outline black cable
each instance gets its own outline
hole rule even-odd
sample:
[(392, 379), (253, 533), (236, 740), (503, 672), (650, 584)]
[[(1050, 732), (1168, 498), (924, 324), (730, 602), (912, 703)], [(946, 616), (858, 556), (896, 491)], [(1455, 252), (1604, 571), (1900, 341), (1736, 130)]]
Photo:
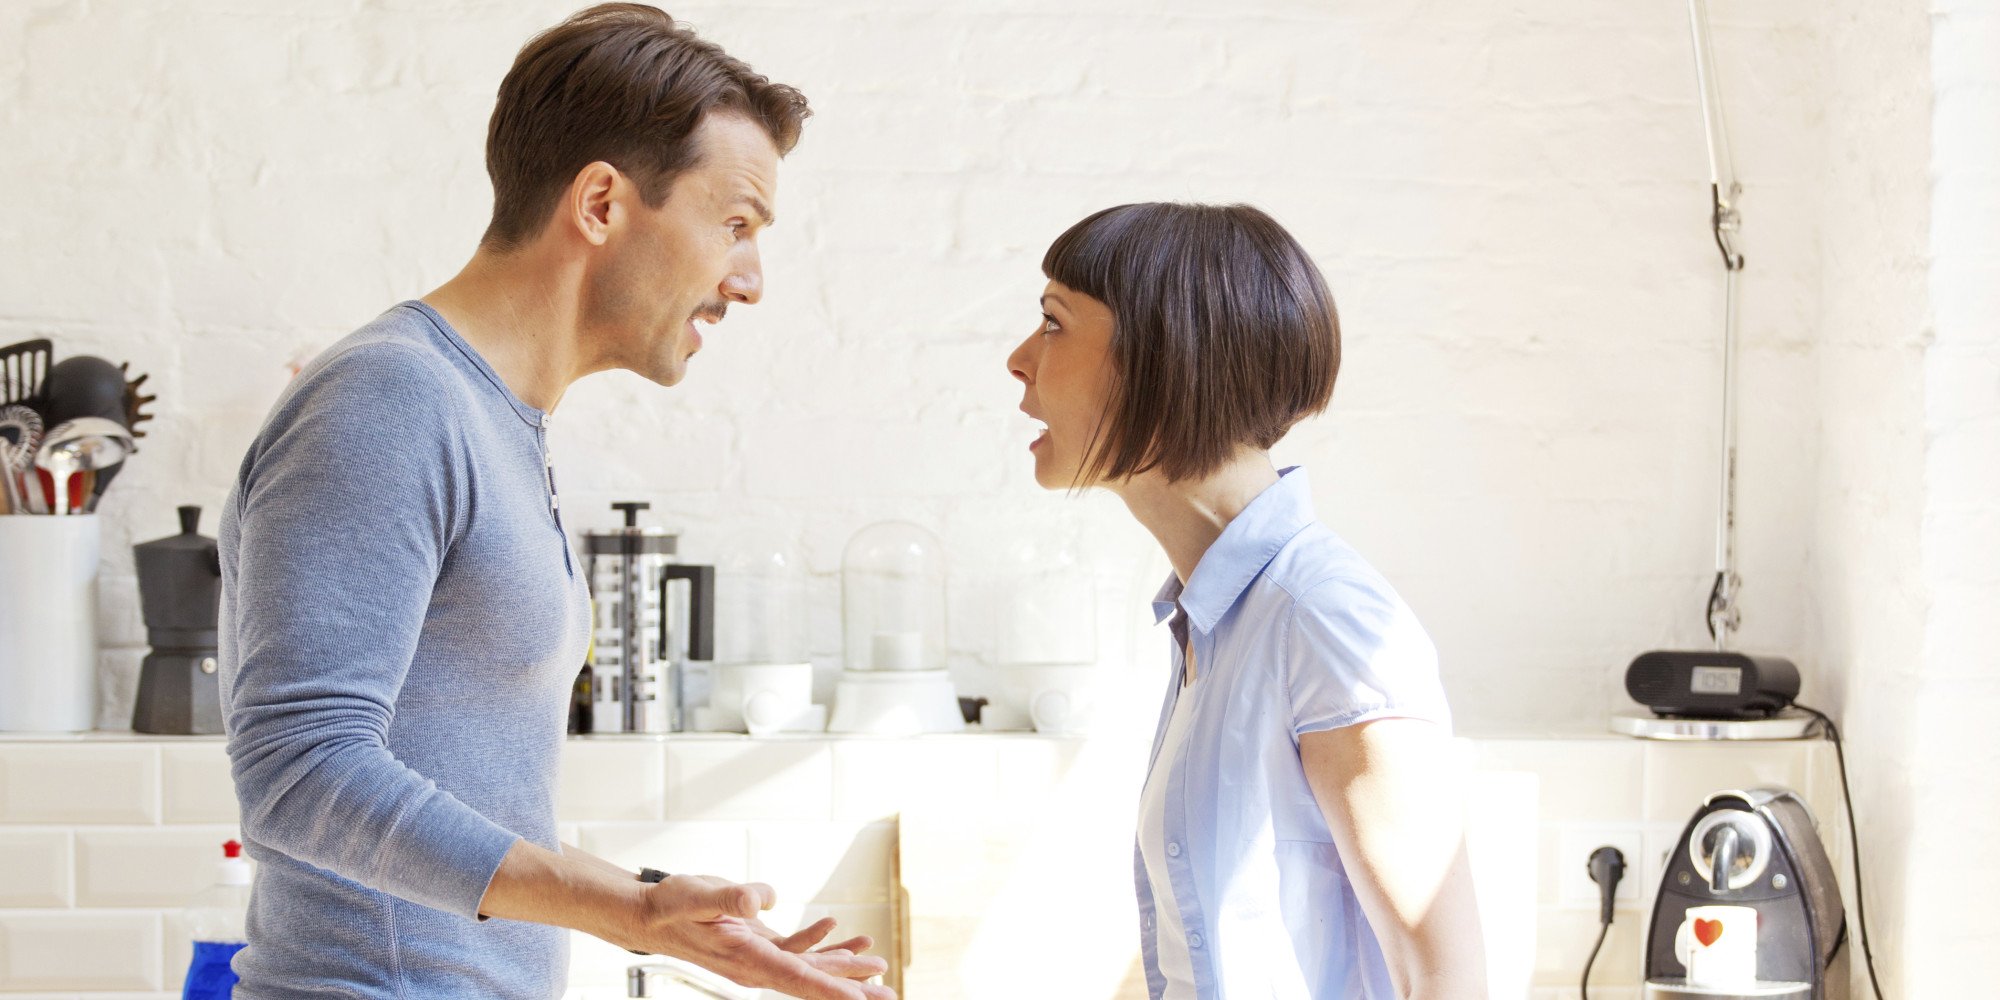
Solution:
[(1850, 838), (1851, 861), (1854, 878), (1854, 891), (1860, 940), (1871, 987), (1876, 1000), (1885, 1000), (1875, 970), (1867, 927), (1857, 831), (1842, 743), (1838, 728), (1829, 716), (1819, 710), (1795, 701), (1793, 706), (1815, 717), (1823, 731), (1835, 748), (1844, 806)]
[(1588, 859), (1587, 870), (1593, 882), (1597, 884), (1600, 895), (1600, 932), (1583, 969), (1581, 984), (1582, 1000), (1589, 1000), (1588, 987), (1590, 972), (1614, 919), (1615, 895), (1626, 869), (1624, 856), (1617, 848), (1606, 845), (1594, 850)]
[(1602, 923), (1599, 934), (1583, 969), (1581, 988), (1582, 1000), (1589, 1000), (1588, 984), (1591, 969), (1610, 928), (1610, 923)]

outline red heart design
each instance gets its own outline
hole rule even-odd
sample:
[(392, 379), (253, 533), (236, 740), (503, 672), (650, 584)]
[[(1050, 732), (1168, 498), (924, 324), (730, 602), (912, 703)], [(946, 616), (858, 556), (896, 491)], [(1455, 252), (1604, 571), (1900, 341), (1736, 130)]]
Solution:
[(1694, 922), (1694, 935), (1703, 946), (1711, 946), (1723, 935), (1723, 923), (1719, 920), (1709, 920), (1697, 917)]

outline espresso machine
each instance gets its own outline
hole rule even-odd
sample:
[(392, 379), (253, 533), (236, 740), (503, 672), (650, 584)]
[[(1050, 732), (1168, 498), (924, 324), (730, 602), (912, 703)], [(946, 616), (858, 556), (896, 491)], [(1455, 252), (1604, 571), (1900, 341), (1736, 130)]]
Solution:
[(216, 540), (199, 534), (200, 506), (179, 506), (181, 533), (133, 546), (143, 618), (151, 649), (143, 660), (132, 722), (134, 731), (152, 734), (205, 735), (223, 732), (217, 672), (217, 638), (221, 574)]
[[(1803, 1000), (1847, 1000), (1849, 993), (1847, 930), (1841, 896), (1831, 863), (1815, 831), (1815, 822), (1804, 802), (1791, 790), (1773, 788), (1712, 793), (1690, 821), (1667, 861), (1652, 913), (1643, 960), (1645, 1000), (1752, 997)], [(1698, 933), (1715, 933), (1697, 922), (1690, 909), (1706, 911), (1743, 906), (1756, 912), (1744, 929), (1754, 933), (1754, 963), (1746, 963), (1740, 981), (1698, 984), (1689, 981), (1692, 970), (1682, 957), (1688, 944), (1684, 925), (1695, 924)]]
[[(673, 732), (685, 729), (685, 669), (688, 661), (708, 661), (714, 658), (715, 567), (677, 563), (678, 536), (663, 529), (638, 525), (638, 514), (651, 506), (643, 502), (623, 502), (610, 505), (623, 514), (624, 527), (606, 532), (585, 532), (587, 571), (593, 602), (593, 633), (588, 685), (590, 697), (589, 731), (599, 733)], [(689, 583), (686, 601), (675, 600), (673, 582)], [(685, 629), (677, 626), (685, 610)]]

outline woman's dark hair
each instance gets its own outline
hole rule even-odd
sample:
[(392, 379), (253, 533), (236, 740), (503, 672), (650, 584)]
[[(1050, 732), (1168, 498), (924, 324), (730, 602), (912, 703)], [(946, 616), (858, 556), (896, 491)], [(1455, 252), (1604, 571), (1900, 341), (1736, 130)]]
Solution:
[(1300, 245), (1272, 217), (1250, 206), (1143, 203), (1107, 208), (1076, 223), (1050, 246), (1041, 265), (1046, 277), (1104, 303), (1115, 318), (1111, 353), (1118, 374), (1079, 481), (1114, 480), (1157, 469), (1170, 481), (1203, 477), (1219, 469), (1241, 445), (1269, 449), (1301, 418), (1324, 410), (1333, 390), (1340, 354), (1337, 314), (1322, 275)]
[(545, 224), (560, 194), (586, 164), (602, 160), (634, 178), (648, 207), (662, 204), (675, 176), (696, 164), (702, 152), (691, 138), (706, 114), (718, 111), (735, 112), (762, 125), (782, 156), (795, 147), (809, 110), (805, 97), (793, 87), (773, 83), (657, 8), (637, 3), (605, 3), (585, 9), (528, 41), (501, 83), (487, 138), (486, 164), (494, 189), (493, 216), (481, 243), (504, 252), (525, 243)]

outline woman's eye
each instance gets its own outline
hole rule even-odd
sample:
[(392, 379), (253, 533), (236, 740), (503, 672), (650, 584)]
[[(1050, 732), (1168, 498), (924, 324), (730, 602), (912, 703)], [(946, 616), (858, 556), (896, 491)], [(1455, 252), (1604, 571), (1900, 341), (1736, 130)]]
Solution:
[(1059, 331), (1060, 327), (1055, 318), (1044, 312), (1042, 316), (1043, 321), (1041, 333), (1053, 333)]

